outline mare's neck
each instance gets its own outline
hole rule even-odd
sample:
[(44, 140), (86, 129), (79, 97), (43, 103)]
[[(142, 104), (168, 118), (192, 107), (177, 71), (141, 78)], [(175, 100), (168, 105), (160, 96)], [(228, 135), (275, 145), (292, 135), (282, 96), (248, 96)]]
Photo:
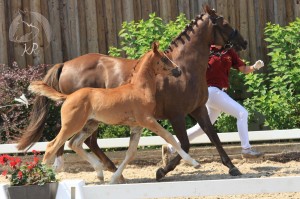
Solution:
[(203, 15), (203, 19), (198, 19), (196, 23), (191, 26), (193, 27), (188, 30), (185, 30), (186, 33), (181, 35), (180, 37), (176, 39), (175, 43), (171, 44), (171, 50), (168, 50), (168, 55), (174, 60), (176, 64), (181, 66), (183, 70), (188, 73), (195, 74), (202, 76), (206, 74), (207, 65), (209, 56), (210, 44), (212, 40), (213, 34), (213, 28), (209, 22), (209, 18), (204, 16)]

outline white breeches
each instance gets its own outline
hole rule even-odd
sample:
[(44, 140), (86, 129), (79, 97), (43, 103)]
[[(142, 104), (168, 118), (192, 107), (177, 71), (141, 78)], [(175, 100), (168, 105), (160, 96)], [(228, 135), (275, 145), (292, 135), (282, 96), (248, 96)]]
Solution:
[[(222, 91), (216, 87), (208, 87), (209, 97), (206, 105), (211, 122), (214, 124), (221, 112), (231, 115), (237, 119), (237, 127), (239, 135), (241, 142), (241, 147), (244, 149), (250, 148), (251, 146), (249, 142), (248, 131), (248, 113), (246, 109), (237, 102), (231, 98), (228, 94)], [(201, 135), (205, 134), (204, 132), (198, 124), (186, 130), (190, 141)], [(170, 147), (171, 151), (175, 151)]]

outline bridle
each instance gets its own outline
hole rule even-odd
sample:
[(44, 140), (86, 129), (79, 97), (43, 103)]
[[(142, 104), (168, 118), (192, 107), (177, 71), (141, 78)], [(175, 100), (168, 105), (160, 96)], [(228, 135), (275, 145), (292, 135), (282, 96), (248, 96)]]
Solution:
[(225, 41), (226, 41), (224, 45), (225, 46), (222, 46), (223, 51), (221, 52), (210, 51), (210, 55), (222, 56), (224, 54), (230, 49), (234, 46), (233, 41), (238, 34), (238, 30), (234, 29), (232, 29), (232, 31), (228, 37), (228, 39), (225, 39), (224, 34), (221, 29), (217, 24), (216, 21), (220, 18), (224, 18), (221, 16), (214, 17), (210, 16), (210, 19), (212, 22), (214, 30), (214, 38), (216, 38), (216, 32), (217, 30), (220, 34), (224, 42)]

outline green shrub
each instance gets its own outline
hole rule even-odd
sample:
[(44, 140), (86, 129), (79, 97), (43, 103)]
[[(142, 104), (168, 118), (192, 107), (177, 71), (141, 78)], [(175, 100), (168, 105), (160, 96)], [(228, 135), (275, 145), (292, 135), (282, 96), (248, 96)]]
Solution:
[(133, 21), (129, 22), (123, 22), (122, 27), (119, 33), (120, 39), (121, 37), (120, 48), (110, 47), (109, 52), (110, 55), (119, 57), (123, 52), (127, 58), (137, 59), (146, 52), (149, 51), (152, 41), (159, 41), (160, 49), (165, 50), (169, 45), (172, 39), (176, 37), (184, 28), (189, 21), (184, 14), (180, 14), (175, 21), (171, 21), (166, 24), (161, 18), (156, 16), (155, 13), (149, 14), (149, 20), (141, 20), (137, 22)]
[(252, 114), (250, 115), (253, 116), (255, 112), (261, 113), (265, 118), (264, 124), (272, 129), (280, 129), (299, 128), (300, 124), (300, 74), (300, 20), (299, 18), (295, 21), (290, 23), (288, 26), (282, 27), (276, 24), (267, 23), (265, 30), (265, 39), (268, 43), (268, 48), (270, 49), (270, 53), (268, 54), (271, 58), (267, 73), (261, 74), (256, 73), (246, 76), (246, 83), (249, 87), (248, 91), (254, 95), (245, 101), (245, 105)]

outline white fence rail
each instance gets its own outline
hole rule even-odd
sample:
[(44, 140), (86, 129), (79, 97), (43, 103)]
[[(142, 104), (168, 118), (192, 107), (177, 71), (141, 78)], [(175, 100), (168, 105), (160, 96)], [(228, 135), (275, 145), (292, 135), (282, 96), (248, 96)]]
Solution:
[[(249, 137), (250, 141), (264, 141), (279, 140), (300, 139), (300, 129), (289, 129), (285, 130), (278, 130), (256, 131), (249, 131)], [(109, 148), (128, 147), (129, 142), (129, 138), (113, 138), (109, 139), (97, 139), (98, 145), (102, 148)], [(157, 136), (153, 136), (151, 137), (141, 137), (139, 144), (139, 146), (152, 146), (161, 145), (166, 143), (161, 137)], [(230, 133), (218, 133), (219, 137), (222, 142), (240, 142), (239, 136), (237, 132), (232, 132)], [(16, 144), (2, 144), (0, 147), (0, 154), (13, 153), (19, 153), (23, 151), (17, 151)], [(30, 149), (39, 151), (45, 151), (48, 142), (38, 142)], [(191, 144), (211, 143), (207, 136), (205, 135), (197, 138), (192, 141), (191, 140)], [(65, 150), (70, 150), (66, 143)], [(87, 145), (84, 145), (84, 148), (87, 149)]]
[[(118, 198), (127, 199), (162, 198), (179, 197), (177, 198), (186, 197), (217, 196), (248, 194), (282, 193), (300, 192), (300, 176), (289, 176), (287, 177), (255, 178), (227, 179), (214, 180), (192, 181), (146, 183), (111, 185), (102, 185), (86, 186), (83, 180), (65, 180), (59, 183), (56, 199), (76, 198), (77, 199), (114, 199)], [(0, 184), (0, 199), (8, 199), (7, 190), (8, 185), (4, 184)], [(75, 187), (75, 192), (70, 191)]]
[[(300, 192), (300, 176), (291, 176), (287, 177), (257, 178), (251, 178), (216, 180), (192, 181), (169, 182), (147, 183), (112, 185), (106, 185), (86, 186), (82, 180), (64, 181), (60, 183), (56, 199), (72, 198), (81, 199), (91, 199), (102, 198), (106, 199), (117, 198), (129, 199), (140, 198), (156, 198), (179, 197), (186, 197), (217, 196), (247, 194), (277, 193)], [(291, 129), (287, 130), (253, 131), (248, 133), (251, 141), (285, 140), (294, 139), (300, 139), (300, 129)], [(129, 138), (116, 138), (112, 139), (99, 139), (98, 144), (103, 148), (108, 148), (127, 147), (129, 142)], [(142, 137), (138, 146), (146, 146), (161, 145), (165, 143), (163, 139), (157, 136), (152, 137)], [(220, 133), (219, 136), (222, 142), (240, 142), (238, 135), (238, 133)], [(21, 153), (16, 148), (16, 144), (2, 144), (0, 147), (0, 154), (9, 153)], [(40, 151), (44, 151), (48, 142), (38, 142), (31, 148)], [(201, 143), (210, 143), (209, 139), (205, 136), (201, 136), (191, 142), (192, 144)], [(0, 198), (7, 199), (6, 193), (7, 185), (5, 184), (0, 184)], [(71, 196), (71, 186), (76, 188), (75, 196)], [(70, 150), (66, 145), (65, 149)]]

